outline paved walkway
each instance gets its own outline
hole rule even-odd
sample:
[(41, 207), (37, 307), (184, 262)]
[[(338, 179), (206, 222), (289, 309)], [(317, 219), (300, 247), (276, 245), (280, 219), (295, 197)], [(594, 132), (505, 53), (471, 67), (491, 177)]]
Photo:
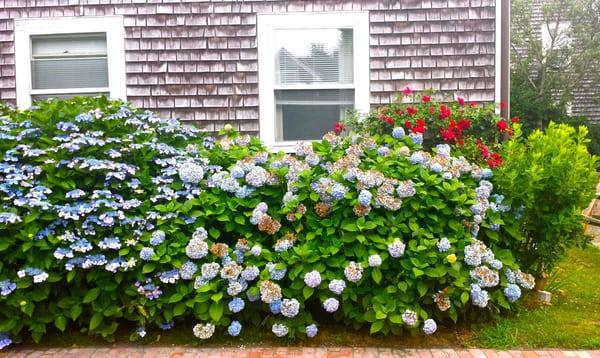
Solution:
[(406, 357), (429, 358), (511, 358), (522, 357), (526, 358), (543, 357), (547, 358), (566, 357), (600, 358), (600, 350), (594, 351), (572, 350), (515, 350), (503, 351), (472, 349), (406, 349), (338, 347), (322, 348), (284, 347), (274, 348), (242, 347), (232, 348), (192, 348), (132, 346), (128, 347), (106, 348), (78, 348), (30, 350), (17, 348), (0, 354), (0, 357), (31, 358), (49, 358), (53, 357), (68, 358), (83, 357), (88, 358), (115, 358), (119, 357), (136, 358), (152, 358), (156, 357), (175, 358), (189, 358), (193, 357), (210, 358), (297, 358), (345, 358), (349, 357), (364, 358), (380, 358)]

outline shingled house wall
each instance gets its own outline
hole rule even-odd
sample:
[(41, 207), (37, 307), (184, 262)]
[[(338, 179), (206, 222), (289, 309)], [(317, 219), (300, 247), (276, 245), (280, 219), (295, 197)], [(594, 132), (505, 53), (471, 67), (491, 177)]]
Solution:
[(257, 13), (317, 11), (368, 11), (370, 22), (370, 101), (372, 106), (388, 103), (398, 91), (407, 86), (417, 90), (432, 87), (446, 92), (457, 93), (472, 101), (495, 101), (495, 0), (354, 0), (256, 1), (123, 0), (0, 0), (0, 99), (11, 104), (16, 102), (16, 87), (19, 83), (15, 73), (14, 40), (14, 19), (47, 17), (123, 15), (125, 28), (127, 99), (137, 106), (158, 111), (162, 115), (197, 121), (210, 130), (216, 130), (226, 123), (235, 121), (243, 131), (258, 132), (258, 105)]

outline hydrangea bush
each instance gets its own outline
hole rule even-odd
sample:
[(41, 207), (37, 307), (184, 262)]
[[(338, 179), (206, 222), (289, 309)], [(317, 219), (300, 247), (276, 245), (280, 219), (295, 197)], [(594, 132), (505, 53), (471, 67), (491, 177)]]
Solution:
[(3, 347), (29, 333), (38, 342), (52, 325), (62, 331), (76, 328), (110, 339), (121, 323), (134, 322), (137, 327), (130, 338), (143, 337), (149, 329), (170, 329), (182, 321), (196, 321), (192, 334), (204, 340), (216, 334), (237, 336), (248, 327), (262, 327), (278, 337), (315, 337), (323, 315), (357, 328), (367, 326), (371, 333), (435, 332), (439, 324), (506, 309), (534, 284), (532, 276), (520, 271), (509, 250), (497, 247), (499, 227), (514, 225), (514, 213), (489, 181), (493, 173), (454, 154), (449, 145), (438, 145), (430, 152), (422, 150), (420, 132), (409, 135), (379, 133), (341, 137), (329, 132), (321, 142), (299, 144), (294, 155), (267, 152), (258, 139), (225, 128), (217, 139), (207, 136), (192, 127), (104, 98), (79, 98), (62, 101), (40, 102), (28, 112), (3, 108), (0, 120), (0, 255), (0, 342)]

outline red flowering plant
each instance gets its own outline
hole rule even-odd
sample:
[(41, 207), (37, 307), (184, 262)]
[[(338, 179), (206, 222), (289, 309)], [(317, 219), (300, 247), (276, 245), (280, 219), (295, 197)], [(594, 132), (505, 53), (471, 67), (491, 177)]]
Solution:
[(481, 105), (474, 102), (467, 102), (462, 96), (452, 100), (438, 101), (439, 96), (431, 90), (416, 95), (408, 86), (401, 93), (394, 102), (362, 116), (355, 114), (340, 123), (347, 132), (367, 132), (372, 134), (396, 132), (401, 130), (407, 134), (422, 133), (424, 140), (422, 145), (428, 149), (438, 144), (446, 143), (452, 145), (456, 151), (471, 160), (487, 164), (490, 168), (494, 168), (502, 164), (502, 156), (498, 153), (501, 143), (513, 135), (513, 124), (520, 121), (516, 116), (509, 120), (501, 118), (497, 113), (495, 105)]

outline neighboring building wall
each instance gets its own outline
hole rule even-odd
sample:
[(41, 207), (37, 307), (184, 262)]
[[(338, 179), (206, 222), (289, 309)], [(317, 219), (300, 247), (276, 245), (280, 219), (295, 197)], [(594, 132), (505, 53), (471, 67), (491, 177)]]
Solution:
[[(600, 104), (598, 99), (600, 84), (595, 83), (591, 76), (582, 79), (582, 84), (573, 91), (573, 97), (571, 105), (571, 115), (576, 116), (582, 116), (586, 117), (592, 121), (600, 123)], [(534, 38), (541, 43), (542, 41), (542, 26), (545, 21), (542, 11), (543, 0), (532, 0), (531, 5), (531, 27)], [(516, 52), (516, 56), (525, 56), (526, 48), (522, 47), (513, 48)]]
[(17, 80), (15, 72), (13, 19), (46, 17), (124, 15), (126, 41), (127, 98), (136, 106), (158, 111), (162, 115), (197, 121), (209, 130), (217, 130), (229, 121), (236, 121), (242, 131), (254, 132), (258, 130), (258, 79), (256, 25), (257, 13), (319, 11), (368, 10), (370, 22), (370, 101), (373, 107), (390, 102), (398, 91), (407, 86), (419, 90), (432, 87), (453, 94), (457, 93), (472, 101), (495, 101), (495, 0), (345, 0), (184, 2), (165, 0), (0, 0), (0, 100), (15, 104)]

